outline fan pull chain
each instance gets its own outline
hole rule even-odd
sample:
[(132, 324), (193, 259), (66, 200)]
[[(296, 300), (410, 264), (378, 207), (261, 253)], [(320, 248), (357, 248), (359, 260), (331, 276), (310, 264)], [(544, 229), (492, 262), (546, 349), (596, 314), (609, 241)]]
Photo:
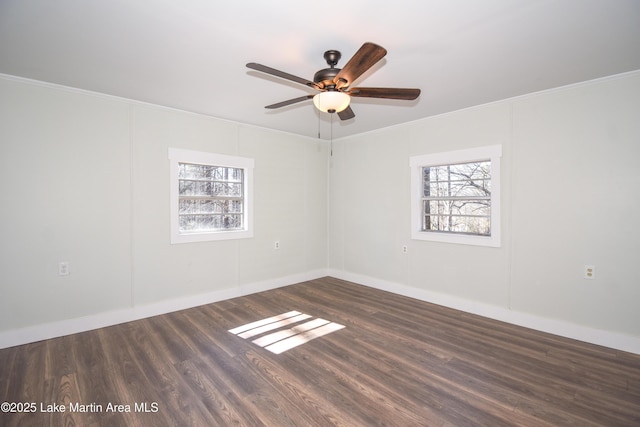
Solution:
[(332, 148), (333, 144), (333, 117), (334, 113), (331, 113), (330, 116), (330, 126), (331, 124), (330, 131), (330, 154), (331, 158), (333, 156), (333, 152)]

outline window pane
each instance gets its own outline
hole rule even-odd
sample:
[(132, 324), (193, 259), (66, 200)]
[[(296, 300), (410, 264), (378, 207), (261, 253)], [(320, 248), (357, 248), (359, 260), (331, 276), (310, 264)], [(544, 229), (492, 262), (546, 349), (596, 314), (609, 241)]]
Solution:
[(213, 185), (211, 182), (203, 181), (196, 181), (198, 182), (194, 182), (194, 187), (195, 189), (193, 195), (202, 196), (207, 196), (211, 194)]
[(425, 217), (424, 221), (425, 227), (424, 231), (429, 231), (446, 232), (490, 236), (490, 222), (488, 218), (478, 217), (455, 217), (443, 215), (430, 215)]
[(180, 215), (179, 218), (179, 225), (180, 231), (191, 231), (195, 229), (196, 225), (196, 216), (194, 215)]
[(180, 180), (179, 183), (179, 195), (195, 195), (195, 186), (196, 182), (192, 181)]
[(210, 193), (211, 194), (219, 196), (238, 197), (242, 196), (242, 183), (235, 183), (215, 182), (211, 188)]
[(223, 218), (224, 224), (224, 228), (228, 229), (241, 228), (242, 226), (242, 215), (225, 215)]
[(476, 196), (489, 196), (491, 192), (490, 185), (490, 161), (485, 161), (481, 162), (476, 162), (460, 164), (423, 167), (423, 176), (424, 180), (423, 193), (424, 197), (453, 197)]
[(226, 213), (242, 213), (244, 204), (241, 200), (223, 200), (218, 202), (219, 212)]
[(219, 201), (209, 200), (199, 200), (198, 203), (198, 212), (201, 213), (220, 213), (222, 212), (222, 208), (220, 205)]
[(463, 216), (479, 216), (490, 217), (490, 206), (488, 200), (487, 202), (474, 200), (448, 200), (444, 201), (440, 200), (433, 200), (428, 201), (427, 212), (434, 214), (441, 214)]
[(198, 215), (197, 220), (197, 230), (201, 231), (214, 229), (217, 221), (215, 220), (219, 217), (215, 215)]
[(484, 161), (457, 164), (422, 167), (423, 185), (423, 219), (422, 230), (455, 233), (483, 235), (490, 235), (491, 213), (491, 188), (491, 161)]
[(179, 214), (183, 214), (194, 213), (197, 211), (197, 202), (196, 200), (186, 199), (182, 199), (180, 200), (179, 201)]
[(209, 165), (200, 165), (184, 163), (179, 163), (179, 176), (178, 180), (179, 196), (178, 212), (179, 216), (179, 232), (213, 231), (242, 228), (243, 224), (244, 202), (243, 198), (244, 186), (244, 169)]

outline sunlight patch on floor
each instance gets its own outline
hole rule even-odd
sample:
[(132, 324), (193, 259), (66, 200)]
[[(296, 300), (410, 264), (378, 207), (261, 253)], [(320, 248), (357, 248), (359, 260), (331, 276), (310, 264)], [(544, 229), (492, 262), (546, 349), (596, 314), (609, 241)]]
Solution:
[[(291, 311), (279, 315), (256, 321), (231, 329), (230, 332), (244, 339), (246, 339), (262, 335), (251, 342), (270, 351), (275, 354), (279, 354), (310, 341), (341, 329), (345, 326), (324, 319), (318, 318), (302, 323), (287, 329), (282, 328), (311, 318), (312, 316), (295, 311)], [(277, 331), (267, 334), (266, 333), (277, 329)]]

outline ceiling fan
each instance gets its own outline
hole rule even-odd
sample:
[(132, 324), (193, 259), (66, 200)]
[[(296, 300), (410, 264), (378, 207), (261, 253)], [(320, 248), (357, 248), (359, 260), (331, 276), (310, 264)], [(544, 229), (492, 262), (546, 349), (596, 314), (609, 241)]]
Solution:
[(245, 65), (249, 68), (298, 83), (319, 91), (319, 93), (302, 96), (266, 106), (267, 109), (275, 109), (311, 99), (319, 110), (329, 113), (337, 113), (341, 120), (347, 120), (353, 118), (355, 114), (349, 105), (351, 97), (376, 98), (407, 100), (415, 100), (420, 94), (420, 89), (401, 88), (349, 87), (354, 81), (386, 55), (387, 51), (382, 47), (373, 43), (368, 42), (363, 44), (360, 48), (342, 69), (335, 67), (342, 56), (338, 50), (329, 50), (324, 53), (324, 57), (329, 67), (316, 72), (312, 81), (257, 63), (249, 63)]

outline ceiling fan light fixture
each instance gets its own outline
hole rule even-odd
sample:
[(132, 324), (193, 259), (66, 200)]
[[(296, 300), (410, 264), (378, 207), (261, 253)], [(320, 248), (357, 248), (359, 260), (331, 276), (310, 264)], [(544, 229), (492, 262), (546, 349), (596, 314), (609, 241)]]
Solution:
[(337, 91), (326, 91), (319, 93), (313, 97), (313, 103), (321, 112), (336, 113), (341, 112), (349, 106), (350, 100), (350, 96), (345, 93)]

